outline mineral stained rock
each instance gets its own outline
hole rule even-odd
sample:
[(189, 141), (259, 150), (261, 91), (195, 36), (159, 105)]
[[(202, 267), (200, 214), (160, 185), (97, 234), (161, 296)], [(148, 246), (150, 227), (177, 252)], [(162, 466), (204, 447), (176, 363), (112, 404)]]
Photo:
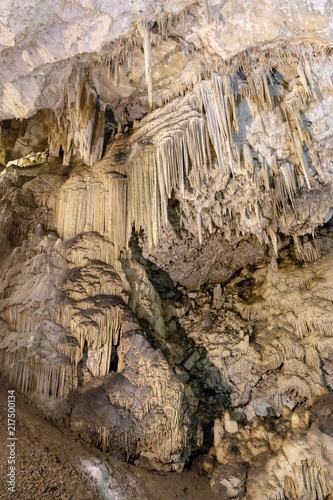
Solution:
[(17, 390), (28, 395), (57, 425), (65, 425), (96, 447), (150, 470), (181, 472), (185, 466), (211, 479), (212, 495), (220, 499), (273, 500), (327, 500), (333, 497), (333, 257), (333, 130), (332, 1), (258, 1), (232, 0), (108, 2), (103, 0), (27, 1), (2, 1), (0, 32), (0, 169), (0, 371)]

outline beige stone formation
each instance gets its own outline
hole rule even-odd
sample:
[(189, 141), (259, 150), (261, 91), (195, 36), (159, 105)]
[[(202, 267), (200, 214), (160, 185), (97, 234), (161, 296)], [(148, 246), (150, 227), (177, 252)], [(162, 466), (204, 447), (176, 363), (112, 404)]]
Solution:
[(0, 24), (0, 299), (0, 370), (12, 386), (32, 399), (50, 420), (67, 427), (98, 448), (148, 470), (181, 472), (185, 466), (211, 479), (212, 495), (219, 499), (274, 500), (328, 500), (333, 494), (333, 336), (332, 331), (333, 313), (333, 156), (332, 2), (328, 0), (231, 1), (107, 0), (25, 1), (12, 0), (1, 5)]

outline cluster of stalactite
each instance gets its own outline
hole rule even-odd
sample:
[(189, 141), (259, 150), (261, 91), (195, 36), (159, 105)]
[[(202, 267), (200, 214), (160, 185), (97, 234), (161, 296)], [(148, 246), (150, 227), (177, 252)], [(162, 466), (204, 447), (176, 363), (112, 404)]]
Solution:
[[(123, 332), (118, 351), (119, 361), (117, 374), (113, 373), (106, 377), (97, 388), (88, 388), (77, 400), (67, 423), (93, 444), (105, 450), (121, 449), (127, 458), (142, 455), (163, 463), (169, 468), (183, 466), (182, 450), (187, 446), (189, 437), (196, 432), (185, 402), (183, 385), (173, 372), (161, 352), (151, 347), (140, 330), (131, 330)], [(101, 398), (101, 387), (105, 396)], [(96, 406), (94, 413), (89, 410)], [(98, 406), (94, 405), (98, 397)]]
[[(318, 77), (316, 82), (308, 58), (308, 53), (303, 51), (299, 60), (291, 52), (284, 53), (279, 62), (282, 66), (286, 58), (295, 71), (294, 78), (287, 91), (283, 77), (273, 66), (278, 63), (273, 57), (269, 67), (259, 64), (255, 70), (240, 66), (234, 75), (213, 73), (211, 79), (200, 83), (181, 105), (173, 104), (168, 110), (171, 116), (167, 125), (156, 118), (157, 124), (148, 124), (139, 130), (140, 141), (145, 137), (154, 147), (144, 147), (142, 152), (135, 150), (131, 172), (138, 186), (138, 176), (143, 169), (141, 184), (145, 193), (137, 193), (137, 198), (145, 208), (145, 214), (135, 221), (140, 225), (145, 218), (151, 247), (157, 244), (159, 226), (167, 223), (167, 202), (175, 191), (181, 199), (189, 198), (188, 191), (185, 197), (185, 188), (201, 190), (206, 168), (211, 165), (211, 144), (222, 173), (236, 177), (240, 175), (246, 176), (247, 181), (258, 191), (262, 188), (272, 197), (275, 214), (286, 213), (290, 206), (295, 213), (295, 199), (304, 181), (311, 190), (307, 152), (312, 145), (311, 133), (301, 115), (308, 105), (324, 92), (332, 92), (332, 84), (327, 78), (322, 80), (320, 91)], [(249, 144), (238, 139), (238, 121), (237, 104), (245, 98), (261, 113), (272, 111), (279, 116), (281, 121), (286, 123), (286, 140), (290, 145), (292, 159), (278, 166), (274, 158), (270, 165), (263, 158), (258, 160)], [(246, 227), (247, 212), (254, 210), (260, 229), (260, 202), (253, 201), (252, 206), (240, 206), (241, 226)], [(266, 242), (269, 236), (276, 249), (276, 238), (272, 226), (264, 235), (258, 230), (258, 238)], [(199, 239), (201, 232), (199, 215), (198, 229)]]
[[(74, 175), (51, 197), (35, 194), (37, 206), (48, 206), (53, 212), (53, 218), (48, 217), (46, 225), (48, 229), (55, 229), (65, 241), (83, 233), (92, 234), (96, 233), (107, 242), (107, 250), (102, 243), (99, 249), (101, 260), (119, 269), (119, 255), (128, 245), (133, 226), (147, 229), (148, 241), (151, 249), (159, 244), (161, 228), (168, 224), (168, 202), (175, 194), (184, 205), (195, 199), (196, 194), (207, 189), (212, 171), (218, 172), (220, 185), (243, 178), (252, 188), (254, 195), (260, 191), (269, 196), (276, 215), (298, 211), (296, 205), (299, 190), (311, 188), (308, 160), (308, 151), (313, 148), (311, 132), (302, 115), (306, 107), (332, 91), (332, 83), (325, 71), (320, 72), (328, 56), (325, 50), (313, 57), (313, 46), (269, 49), (264, 55), (258, 54), (245, 53), (239, 56), (223, 69), (215, 67), (210, 79), (202, 80), (188, 95), (152, 112), (135, 126), (130, 137), (120, 136), (112, 145), (104, 160), (97, 163), (102, 151), (104, 128), (104, 115), (96, 93), (88, 84), (82, 72), (77, 72), (70, 80), (61, 112), (57, 115), (52, 111), (45, 112), (45, 123), (49, 130), (50, 153), (57, 156), (63, 147), (65, 163), (69, 163), (72, 153), (80, 154), (92, 167)], [(76, 346), (63, 344), (59, 351), (76, 366), (82, 358), (84, 348), (99, 351), (99, 374), (106, 374), (109, 369), (113, 346), (117, 344), (120, 326), (118, 316), (101, 310), (100, 304), (87, 299), (99, 293), (95, 290), (77, 294), (69, 288), (68, 295), (76, 304), (61, 308), (61, 318), (56, 312), (48, 318), (70, 329), (77, 342)], [(255, 153), (251, 145), (239, 136), (239, 106), (244, 98), (263, 116), (273, 112), (285, 125), (286, 140), (290, 145), (290, 159), (279, 165), (274, 158), (269, 163)], [(220, 222), (215, 219), (213, 223), (223, 225), (224, 218), (240, 232), (252, 231), (265, 243), (271, 242), (277, 254), (276, 226), (267, 226), (261, 230), (262, 219), (261, 199), (259, 195), (246, 205), (240, 199), (236, 208), (221, 205)], [(3, 308), (1, 317), (19, 331), (32, 332), (44, 317), (37, 318), (32, 309), (23, 309), (14, 303), (10, 308)], [(295, 256), (301, 260), (315, 261), (326, 248), (326, 240), (306, 239), (294, 235)], [(214, 225), (198, 211), (195, 219), (199, 241)], [(68, 252), (77, 252), (81, 259), (90, 259), (85, 245), (74, 250), (75, 245)], [(16, 122), (7, 136), (14, 142), (21, 131)], [(65, 267), (64, 258), (57, 254), (52, 257), (61, 268)], [(283, 69), (286, 64), (290, 70), (289, 83), (284, 80)], [(119, 284), (115, 284), (115, 289), (109, 288), (106, 293), (119, 295)], [(256, 222), (254, 229), (248, 228), (251, 212)], [(120, 162), (122, 151), (129, 151)]]
[[(211, 70), (211, 78), (199, 82), (185, 98), (178, 98), (160, 110), (155, 110), (137, 124), (127, 143), (122, 137), (111, 146), (109, 159), (120, 171), (101, 174), (96, 168), (84, 178), (68, 181), (55, 208), (55, 225), (62, 237), (68, 238), (87, 230), (97, 231), (114, 242), (116, 259), (121, 249), (126, 247), (133, 227), (147, 229), (148, 239), (151, 249), (159, 244), (161, 228), (168, 223), (168, 202), (174, 195), (184, 204), (193, 200), (193, 193), (203, 191), (209, 182), (209, 174), (218, 165), (221, 172), (221, 184), (227, 185), (230, 179), (238, 180), (243, 178), (253, 192), (250, 202), (241, 200), (235, 212), (235, 207), (221, 206), (221, 218), (229, 212), (228, 220), (234, 220), (234, 227), (224, 228), (227, 240), (232, 230), (239, 234), (255, 233), (262, 244), (271, 242), (277, 254), (276, 224), (263, 227), (262, 192), (271, 200), (273, 215), (289, 220), (297, 217), (296, 201), (301, 189), (311, 189), (308, 163), (310, 150), (317, 154), (310, 130), (302, 114), (312, 102), (319, 101), (322, 95), (332, 93), (332, 82), (323, 68), (329, 54), (324, 49), (297, 45), (269, 48), (264, 55), (246, 52), (231, 60), (228, 65)], [(274, 154), (269, 160), (256, 153), (251, 145), (239, 135), (239, 105), (245, 99), (264, 119), (271, 112), (284, 127), (285, 141), (290, 147), (290, 157), (283, 162), (277, 160)], [(207, 230), (211, 232), (216, 220), (198, 212), (196, 216), (197, 232), (200, 241)], [(316, 246), (302, 250), (296, 244), (296, 252), (299, 257), (314, 258), (321, 253)], [(120, 165), (116, 157), (123, 145), (127, 149), (129, 142), (131, 154), (127, 165)], [(320, 164), (314, 157), (312, 166), (322, 175)], [(291, 75), (288, 82), (284, 79), (283, 72), (286, 67)], [(73, 217), (67, 218), (66, 213), (73, 213)]]
[(87, 174), (85, 178), (74, 177), (67, 182), (56, 199), (49, 200), (49, 204), (54, 210), (54, 226), (63, 239), (68, 239), (85, 232), (94, 231), (107, 238), (114, 245), (107, 259), (111, 259), (112, 265), (116, 265), (120, 249), (127, 247), (130, 234), (127, 224), (128, 204), (128, 179), (123, 175), (116, 172), (100, 171), (97, 167), (91, 176)]
[(91, 165), (97, 162), (102, 156), (104, 140), (105, 106), (99, 99), (98, 95), (95, 90), (91, 88), (83, 72), (78, 70), (73, 73), (66, 87), (61, 108), (56, 111), (49, 109), (44, 111), (44, 123), (48, 131), (50, 150), (50, 155), (58, 157), (62, 149), (64, 165), (69, 165), (72, 155), (76, 154), (83, 159), (86, 164)]
[[(47, 235), (39, 241), (33, 238), (24, 241), (19, 249), (11, 258), (12, 266), (2, 279), (3, 294), (0, 312), (0, 359), (2, 368), (16, 387), (23, 392), (34, 395), (38, 398), (62, 398), (79, 385), (79, 365), (86, 356), (86, 372), (93, 376), (102, 376), (109, 373), (112, 356), (119, 341), (121, 326), (121, 312), (128, 298), (126, 280), (104, 261), (109, 261), (111, 244), (98, 235), (90, 233), (73, 240), (67, 246), (59, 239), (50, 239)], [(21, 293), (21, 274), (23, 270), (33, 286), (44, 290), (43, 305), (38, 297), (31, 301)], [(64, 281), (63, 287), (67, 300), (59, 299), (59, 305), (54, 303), (54, 297), (48, 295), (54, 291), (53, 278)], [(43, 274), (47, 266), (49, 270), (48, 278)], [(120, 262), (117, 271), (121, 272)]]

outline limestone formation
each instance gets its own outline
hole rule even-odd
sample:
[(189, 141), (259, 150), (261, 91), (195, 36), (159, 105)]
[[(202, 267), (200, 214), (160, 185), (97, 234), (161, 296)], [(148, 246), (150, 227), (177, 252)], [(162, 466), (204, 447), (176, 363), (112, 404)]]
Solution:
[(332, 6), (331, 0), (270, 2), (203, 0), (140, 0), (136, 2), (92, 0), (30, 2), (13, 0), (2, 5), (0, 28), (1, 81), (0, 86), (0, 372), (17, 391), (27, 394), (56, 425), (65, 426), (102, 451), (149, 470), (181, 472), (186, 465), (200, 476), (209, 476), (214, 497), (253, 500), (327, 500), (333, 496), (333, 398), (333, 228), (333, 152)]

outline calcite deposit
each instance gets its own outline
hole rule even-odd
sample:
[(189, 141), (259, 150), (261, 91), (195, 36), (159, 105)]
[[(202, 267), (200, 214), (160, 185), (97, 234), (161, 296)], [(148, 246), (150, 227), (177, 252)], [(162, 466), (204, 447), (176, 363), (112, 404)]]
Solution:
[(0, 239), (0, 372), (16, 390), (25, 394), (57, 425), (64, 426), (105, 452), (149, 470), (181, 472), (185, 467), (211, 478), (212, 498), (258, 500), (328, 500), (333, 497), (333, 217), (333, 65), (332, 0), (259, 1), (245, 0), (107, 1), (103, 0), (29, 1), (2, 1), (0, 19)]

